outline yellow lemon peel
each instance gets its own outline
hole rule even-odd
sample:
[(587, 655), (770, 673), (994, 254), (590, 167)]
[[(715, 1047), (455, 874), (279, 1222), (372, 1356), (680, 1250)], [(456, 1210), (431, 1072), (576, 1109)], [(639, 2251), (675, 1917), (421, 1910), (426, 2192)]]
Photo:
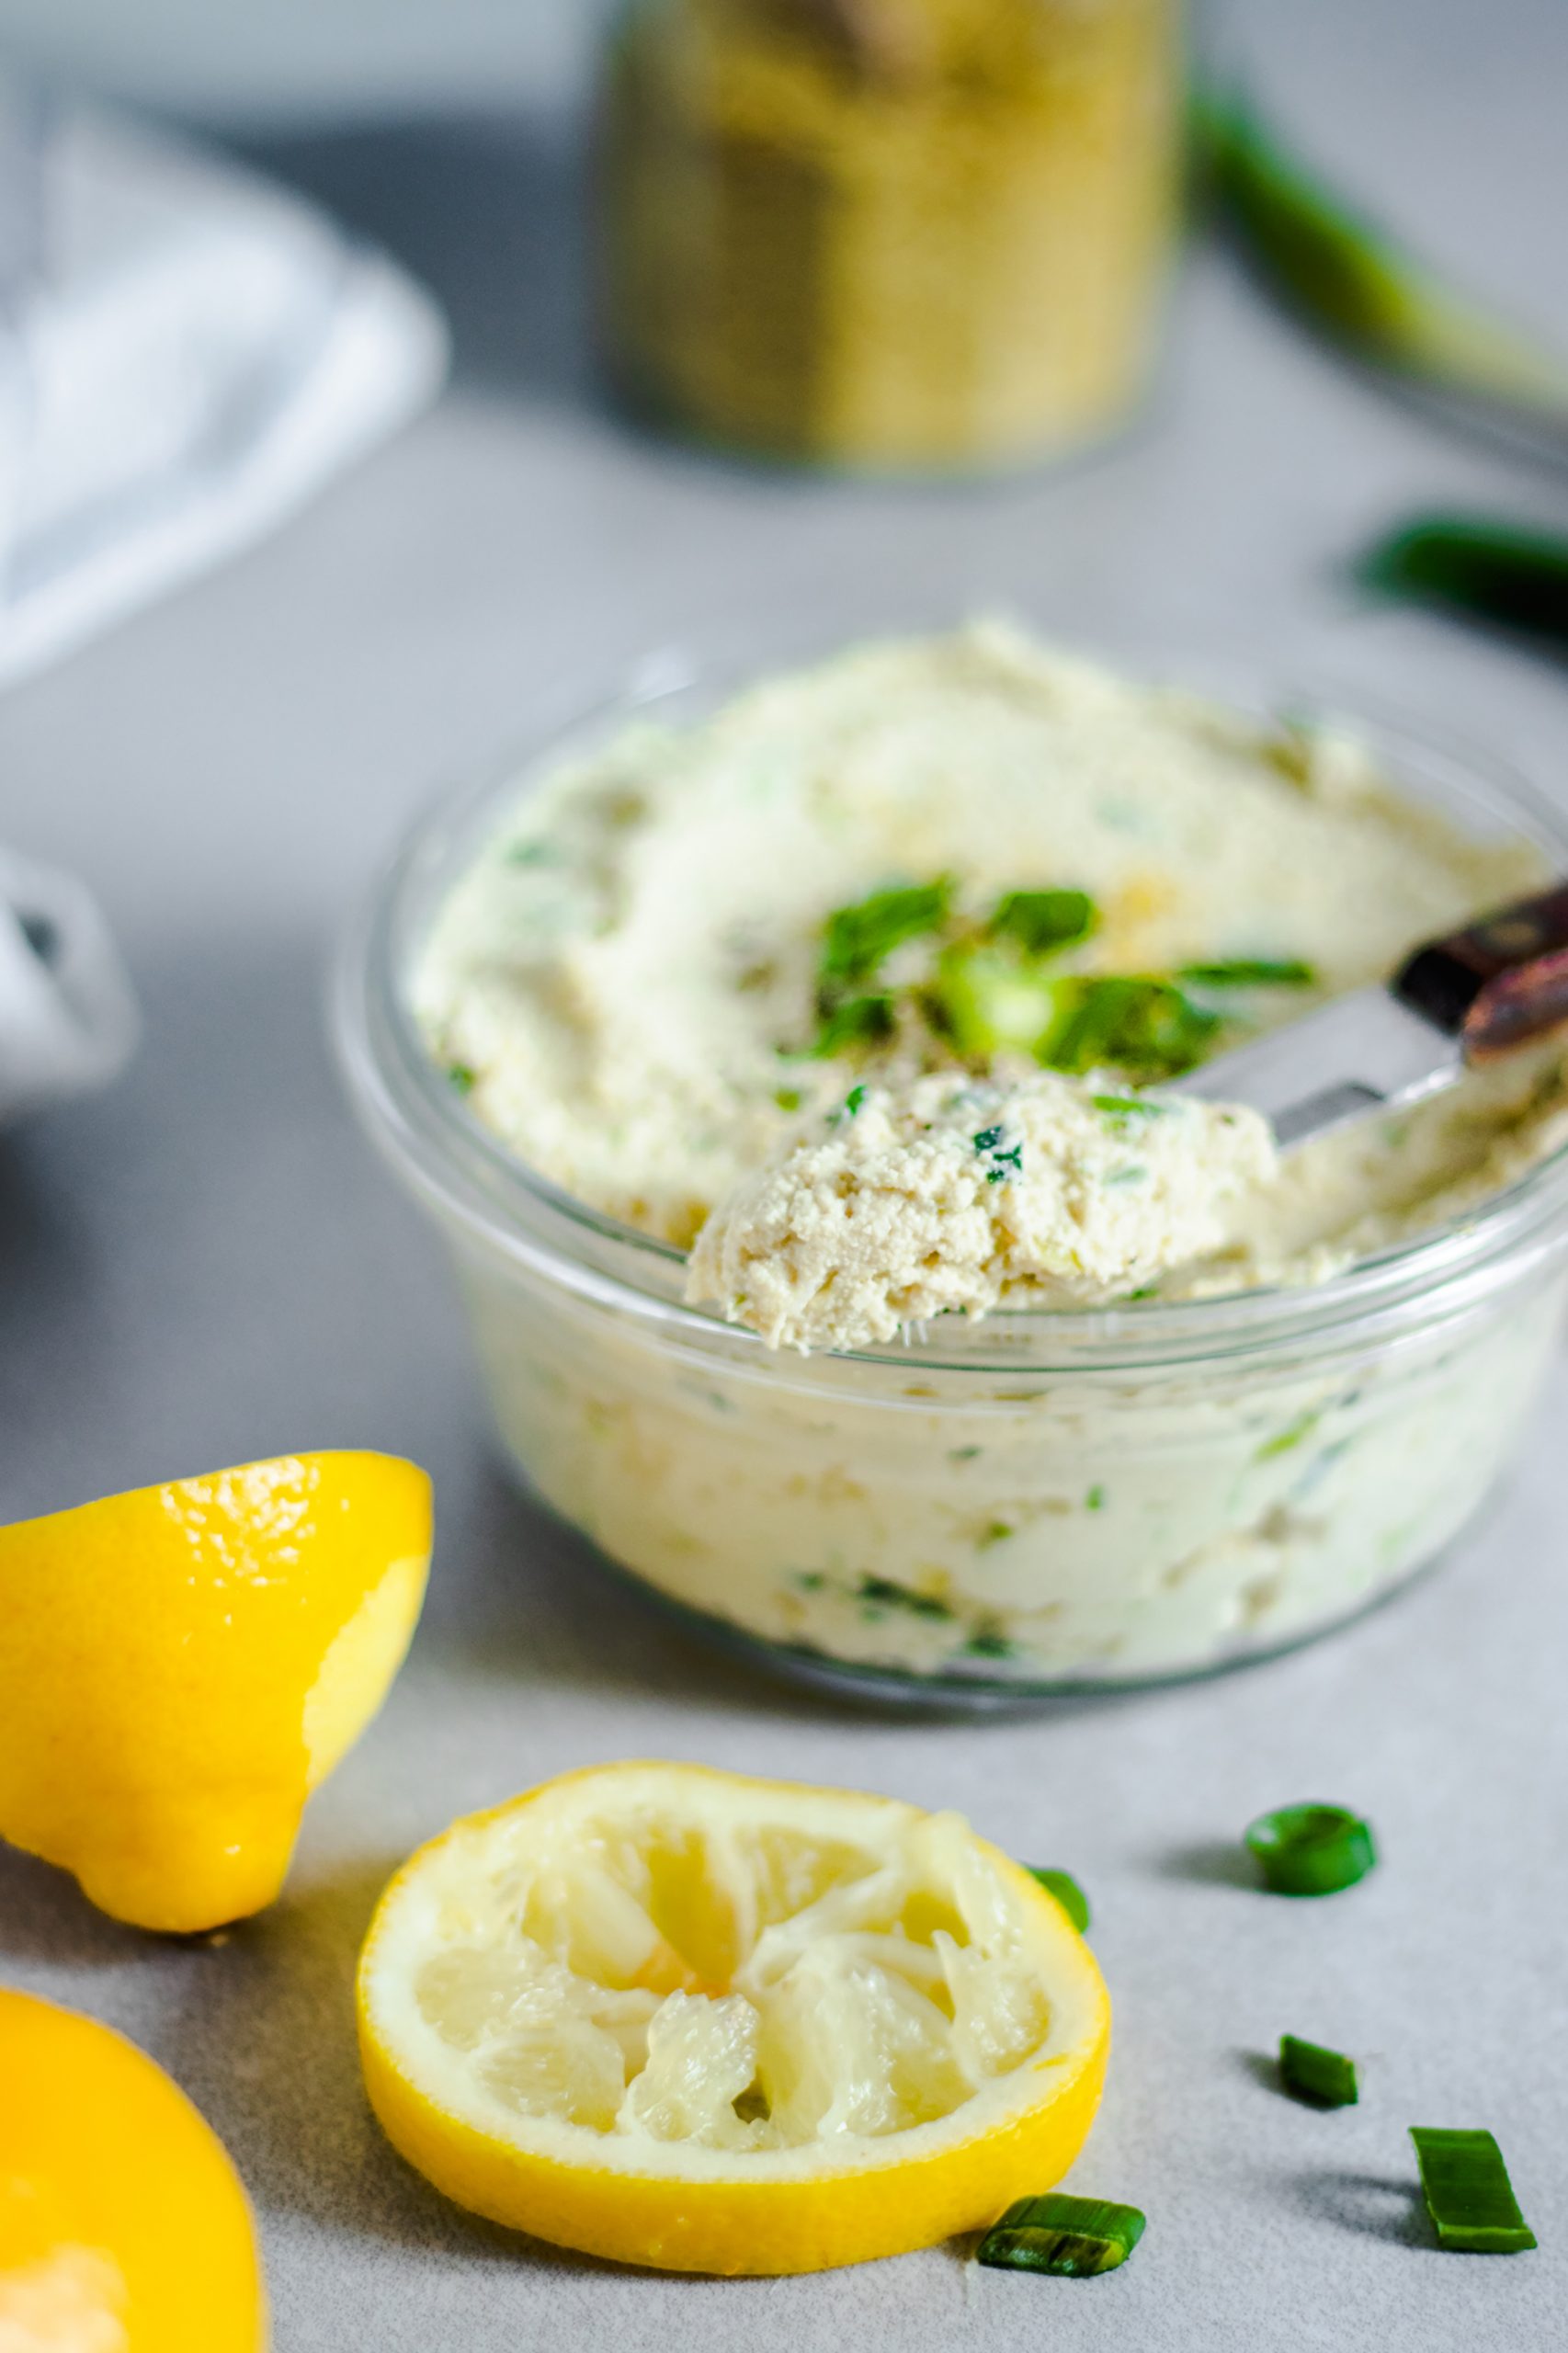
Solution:
[(74, 1872), (88, 1897), (111, 1915), (152, 1929), (191, 1932), (248, 1915), (276, 1897), (288, 1869), (304, 1802), (379, 1709), (417, 1623), (430, 1550), (430, 1482), (414, 1464), (369, 1452), (334, 1452), (282, 1458), (121, 1495), (0, 1529), (0, 1836)]
[(250, 2211), (242, 2185), (222, 2144), (185, 2095), (143, 2052), (97, 2021), (21, 1993), (0, 1991), (0, 2346), (11, 2353), (263, 2353), (267, 2336), (265, 2297)]

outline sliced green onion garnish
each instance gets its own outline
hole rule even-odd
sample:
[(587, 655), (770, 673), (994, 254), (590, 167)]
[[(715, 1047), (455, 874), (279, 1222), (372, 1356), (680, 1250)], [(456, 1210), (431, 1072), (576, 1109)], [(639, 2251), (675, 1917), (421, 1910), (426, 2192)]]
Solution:
[(1372, 549), (1358, 567), (1361, 579), (1377, 590), (1465, 614), (1560, 643), (1568, 642), (1568, 540), (1472, 518), (1436, 517), (1406, 526)]
[(1568, 368), (1551, 353), (1451, 288), (1368, 219), (1346, 206), (1283, 149), (1249, 107), (1235, 97), (1200, 107), (1198, 127), (1209, 173), (1225, 216), (1250, 259), (1309, 322), (1361, 358), (1388, 369), (1430, 392), (1500, 411), (1507, 423), (1547, 441), (1559, 455), (1568, 426)]
[(1071, 1874), (1063, 1870), (1040, 1867), (1027, 1867), (1033, 1878), (1053, 1896), (1066, 1913), (1080, 1934), (1085, 1934), (1090, 1925), (1091, 1914), (1088, 1900), (1082, 1887)]
[(863, 901), (839, 909), (829, 915), (824, 928), (818, 986), (831, 997), (873, 977), (887, 956), (905, 940), (940, 928), (948, 915), (951, 885), (944, 879), (929, 884), (898, 888), (873, 893)]
[(988, 925), (993, 935), (1015, 939), (1030, 954), (1041, 954), (1082, 941), (1096, 928), (1099, 919), (1097, 907), (1088, 894), (1079, 890), (1058, 889), (1008, 892), (999, 903)]
[(1520, 2211), (1496, 2141), (1489, 2131), (1410, 2128), (1418, 2160), (1423, 2194), (1441, 2246), (1454, 2250), (1505, 2254), (1530, 2250), (1539, 2244)]
[(1016, 2201), (986, 2234), (976, 2251), (976, 2260), (992, 2268), (1013, 2268), (1062, 2277), (1086, 2277), (1115, 2269), (1128, 2259), (1145, 2230), (1145, 2216), (1138, 2209), (1108, 2201), (1086, 2200), (1055, 2192)]
[(1135, 1097), (1096, 1095), (1091, 1099), (1093, 1106), (1106, 1115), (1114, 1119), (1166, 1116), (1171, 1110), (1169, 1104)]
[(1076, 1075), (1111, 1064), (1145, 1078), (1171, 1077), (1195, 1066), (1220, 1023), (1218, 1015), (1195, 1006), (1171, 983), (1156, 978), (1108, 977), (1063, 981), (1059, 986), (1062, 1010), (1054, 1028), (1035, 1050), (1044, 1065)]
[(1346, 1889), (1369, 1874), (1377, 1860), (1370, 1827), (1346, 1809), (1326, 1804), (1303, 1804), (1278, 1810), (1256, 1818), (1246, 1829), (1245, 1843), (1258, 1863), (1268, 1889), (1286, 1895), (1318, 1896)]
[(1323, 2108), (1337, 2108), (1358, 2103), (1358, 2085), (1355, 2062), (1347, 2056), (1286, 2033), (1280, 2040), (1279, 2064), (1282, 2086), (1292, 2097)]
[(1308, 987), (1315, 984), (1316, 973), (1312, 964), (1297, 960), (1235, 959), (1191, 964), (1180, 969), (1177, 977), (1181, 982), (1212, 989), (1249, 987)]
[(894, 1022), (892, 998), (884, 994), (847, 999), (825, 1015), (812, 1051), (818, 1058), (831, 1058), (888, 1039), (893, 1033)]
[(468, 1065), (453, 1063), (448, 1066), (446, 1074), (449, 1082), (459, 1094), (466, 1096), (472, 1092), (477, 1083), (477, 1074)]
[(969, 1059), (985, 1060), (1006, 1050), (1034, 1056), (1058, 1018), (1061, 991), (1071, 984), (1049, 978), (1011, 953), (998, 948), (961, 944), (947, 949), (939, 959), (930, 995), (936, 1017), (960, 1053)]

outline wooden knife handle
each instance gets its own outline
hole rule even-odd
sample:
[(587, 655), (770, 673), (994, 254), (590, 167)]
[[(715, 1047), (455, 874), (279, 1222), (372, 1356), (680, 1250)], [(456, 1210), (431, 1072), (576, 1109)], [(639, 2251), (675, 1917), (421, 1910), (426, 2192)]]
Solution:
[(1509, 904), (1471, 926), (1421, 947), (1407, 961), (1392, 983), (1395, 995), (1447, 1034), (1460, 1040), (1469, 1063), (1491, 1062), (1568, 1022), (1568, 882), (1540, 896)]

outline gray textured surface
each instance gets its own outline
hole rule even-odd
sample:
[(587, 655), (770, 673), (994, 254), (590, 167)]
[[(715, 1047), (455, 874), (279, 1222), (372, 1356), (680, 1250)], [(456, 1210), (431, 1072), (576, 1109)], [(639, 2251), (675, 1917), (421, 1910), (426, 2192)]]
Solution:
[[(1568, 1646), (1558, 1440), (1568, 1385), (1561, 1371), (1523, 1473), (1441, 1574), (1340, 1641), (1230, 1681), (978, 1728), (886, 1722), (774, 1689), (687, 1646), (510, 1496), (492, 1467), (455, 1312), (430, 1243), (348, 1127), (321, 1040), (320, 974), (346, 904), (409, 809), (517, 727), (540, 684), (744, 609), (787, 624), (822, 605), (1017, 597), (1061, 629), (1256, 647), (1498, 743), (1559, 794), (1568, 790), (1568, 696), (1559, 669), (1416, 618), (1360, 613), (1340, 580), (1345, 551), (1410, 503), (1475, 500), (1568, 519), (1568, 481), (1509, 470), (1426, 428), (1281, 329), (1218, 263), (1194, 270), (1160, 411), (1134, 444), (1071, 477), (971, 492), (865, 494), (713, 468), (629, 439), (583, 399), (563, 143), (499, 129), (312, 138), (273, 153), (399, 244), (452, 302), (465, 369), (448, 405), (263, 552), (0, 706), (0, 833), (81, 868), (103, 892), (146, 992), (150, 1038), (135, 1073), (109, 1097), (0, 1143), (0, 1509), (7, 1517), (285, 1447), (369, 1443), (413, 1453), (436, 1473), (441, 1527), (430, 1606), (413, 1661), (377, 1726), (313, 1805), (287, 1899), (221, 1949), (150, 1942), (94, 1916), (56, 1873), (0, 1853), (0, 1979), (48, 1990), (126, 2027), (175, 2071), (229, 2141), (259, 2202), (281, 2353), (527, 2353), (535, 2347), (898, 2348), (1430, 2348), (1541, 2353), (1562, 2343), (1568, 2285), (1564, 1655)], [(391, 1862), (453, 1814), (585, 1760), (642, 1752), (866, 1785), (965, 1810), (999, 1842), (1085, 1878), (1119, 2021), (1110, 2091), (1078, 2182), (1148, 2208), (1144, 2246), (1119, 2278), (1063, 2285), (967, 2272), (949, 2250), (808, 2282), (721, 2284), (623, 2275), (472, 2225), (414, 2178), (379, 2141), (358, 2095), (347, 1991), (356, 1942)], [(1302, 120), (1457, 256), (1549, 316), (1568, 311), (1567, 168), (1548, 136), (1568, 68), (1568, 21), (1538, 0), (1466, 7), (1254, 9)], [(1409, 2121), (1493, 2125), (1543, 2247), (1511, 2262), (1435, 2254), (1413, 2208)], [(1260, 1806), (1317, 1794), (1353, 1801), (1378, 1823), (1387, 1862), (1360, 1891), (1315, 1907), (1267, 1900), (1237, 1874), (1233, 1833)], [(1285, 2027), (1363, 2056), (1364, 2105), (1324, 2118), (1281, 2100), (1259, 2059)]]

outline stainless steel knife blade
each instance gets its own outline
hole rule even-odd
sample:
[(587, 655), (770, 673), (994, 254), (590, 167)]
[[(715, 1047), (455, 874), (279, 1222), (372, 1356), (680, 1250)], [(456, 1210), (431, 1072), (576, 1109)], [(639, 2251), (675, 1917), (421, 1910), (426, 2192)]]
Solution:
[(1421, 1101), (1457, 1082), (1466, 1066), (1461, 1042), (1403, 1004), (1383, 985), (1370, 985), (1349, 993), (1253, 1042), (1225, 1053), (1172, 1083), (1167, 1091), (1250, 1106), (1268, 1118), (1281, 1151), (1288, 1151), (1375, 1110), (1394, 1110)]

